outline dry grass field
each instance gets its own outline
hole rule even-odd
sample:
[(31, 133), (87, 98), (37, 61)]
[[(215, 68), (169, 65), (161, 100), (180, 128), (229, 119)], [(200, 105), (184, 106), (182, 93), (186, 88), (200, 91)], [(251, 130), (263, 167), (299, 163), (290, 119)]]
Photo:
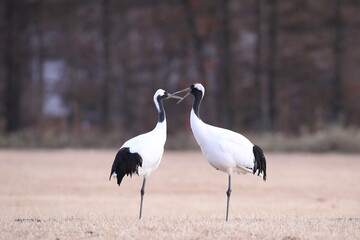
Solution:
[(360, 239), (360, 155), (322, 154), (267, 154), (268, 164), (268, 180), (264, 183), (261, 178), (250, 175), (234, 175), (230, 211), (229, 222), (225, 222), (227, 175), (215, 170), (203, 159), (200, 152), (166, 152), (158, 169), (149, 177), (144, 200), (143, 219), (137, 220), (142, 178), (136, 176), (125, 178), (119, 188), (114, 180), (108, 182), (108, 177), (115, 151), (95, 150), (0, 150), (0, 239), (51, 239), (55, 240), (72, 239), (281, 239), (285, 240), (306, 239)]

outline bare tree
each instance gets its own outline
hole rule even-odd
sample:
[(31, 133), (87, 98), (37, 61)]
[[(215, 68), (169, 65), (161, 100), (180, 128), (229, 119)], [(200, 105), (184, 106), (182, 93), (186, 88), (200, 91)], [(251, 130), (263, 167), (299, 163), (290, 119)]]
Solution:
[(37, 8), (37, 13), (35, 19), (35, 32), (37, 39), (36, 48), (35, 46), (34, 56), (36, 59), (36, 69), (37, 73), (36, 76), (38, 77), (36, 87), (37, 88), (36, 92), (36, 96), (34, 96), (36, 99), (36, 103), (37, 127), (40, 128), (43, 124), (43, 113), (42, 113), (44, 101), (44, 79), (43, 75), (44, 57), (44, 42), (43, 38), (44, 30), (45, 19), (44, 15), (45, 1), (43, 0), (38, 0), (35, 4), (36, 10)]
[(203, 58), (202, 54), (204, 45), (204, 40), (200, 35), (196, 27), (194, 12), (193, 12), (190, 0), (182, 0), (182, 3), (183, 7), (186, 17), (186, 21), (189, 28), (191, 34), (195, 52), (196, 52), (197, 68), (199, 72), (201, 79), (204, 79), (204, 75)]
[(6, 28), (5, 33), (6, 37), (5, 42), (6, 45), (4, 58), (6, 74), (5, 75), (5, 110), (6, 128), (6, 132), (10, 133), (19, 130), (21, 126), (21, 97), (22, 93), (21, 80), (21, 66), (19, 52), (19, 46), (17, 46), (18, 40), (15, 35), (19, 34), (18, 29), (18, 25), (16, 13), (18, 5), (19, 4), (12, 0), (6, 0), (5, 13)]
[(223, 111), (222, 114), (224, 117), (225, 124), (230, 128), (235, 129), (235, 109), (233, 99), (234, 101), (234, 86), (231, 77), (231, 63), (232, 65), (231, 56), (231, 52), (230, 48), (231, 42), (230, 35), (230, 19), (229, 4), (229, 0), (222, 0), (220, 9), (221, 19), (221, 32), (220, 50), (221, 68), (220, 73), (221, 71), (221, 89), (220, 93), (223, 100), (222, 106), (221, 107)]
[(342, 86), (341, 82), (342, 68), (342, 58), (343, 52), (342, 48), (343, 34), (343, 23), (341, 13), (343, 1), (341, 0), (335, 0), (334, 10), (334, 28), (335, 32), (333, 49), (334, 55), (334, 72), (333, 85), (332, 108), (332, 115), (333, 121), (338, 122), (341, 120), (342, 102)]
[(276, 111), (276, 105), (275, 101), (276, 97), (276, 77), (277, 79), (276, 73), (277, 73), (276, 69), (277, 65), (276, 66), (277, 58), (277, 43), (278, 9), (278, 0), (269, 0), (268, 3), (269, 15), (268, 38), (268, 50), (267, 63), (268, 93), (267, 98), (268, 96), (268, 106), (264, 105), (265, 109), (266, 115), (264, 116), (266, 127), (273, 130), (275, 126), (276, 116), (277, 112)]
[(269, 124), (265, 122), (266, 118), (266, 110), (265, 106), (267, 105), (267, 99), (263, 96), (267, 96), (264, 92), (265, 88), (263, 81), (263, 64), (262, 59), (263, 53), (262, 49), (263, 35), (262, 25), (263, 26), (264, 5), (262, 0), (256, 0), (255, 5), (255, 15), (256, 21), (255, 26), (255, 30), (257, 37), (255, 52), (254, 78), (255, 85), (257, 88), (255, 96), (256, 96), (255, 101), (261, 101), (257, 104), (258, 108), (257, 112), (261, 119), (261, 123), (263, 128)]
[(110, 0), (102, 0), (102, 22), (101, 22), (103, 53), (103, 69), (102, 67), (103, 75), (102, 95), (101, 100), (101, 124), (104, 131), (108, 131), (110, 126), (110, 108), (111, 100), (110, 96), (111, 96), (110, 90), (111, 82), (110, 72), (111, 68), (110, 67), (110, 5)]

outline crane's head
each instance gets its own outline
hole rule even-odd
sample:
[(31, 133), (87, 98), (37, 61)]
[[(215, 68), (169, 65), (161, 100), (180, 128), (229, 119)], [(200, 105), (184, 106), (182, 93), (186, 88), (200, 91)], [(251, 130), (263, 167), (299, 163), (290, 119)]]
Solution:
[(194, 83), (188, 88), (178, 91), (173, 94), (176, 94), (181, 93), (187, 91), (187, 93), (177, 102), (179, 103), (183, 100), (190, 94), (194, 95), (201, 94), (201, 100), (205, 93), (205, 89), (201, 83)]

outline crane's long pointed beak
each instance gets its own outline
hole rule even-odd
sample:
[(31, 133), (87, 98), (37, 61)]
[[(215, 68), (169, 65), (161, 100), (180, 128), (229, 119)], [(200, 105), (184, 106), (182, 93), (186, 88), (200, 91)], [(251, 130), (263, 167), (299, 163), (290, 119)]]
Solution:
[(178, 94), (183, 92), (188, 91), (185, 96), (178, 98), (180, 99), (177, 103), (177, 104), (184, 100), (190, 93), (191, 89), (190, 88), (187, 88), (180, 90), (172, 94)]
[(186, 88), (181, 90), (180, 90), (172, 94), (177, 94), (190, 90), (190, 88)]
[(182, 97), (172, 94), (168, 93), (168, 95), (166, 99), (172, 98), (179, 99), (180, 99), (181, 101)]
[(178, 104), (182, 101), (190, 94), (191, 90), (187, 92), (187, 94), (182, 97), (177, 103)]

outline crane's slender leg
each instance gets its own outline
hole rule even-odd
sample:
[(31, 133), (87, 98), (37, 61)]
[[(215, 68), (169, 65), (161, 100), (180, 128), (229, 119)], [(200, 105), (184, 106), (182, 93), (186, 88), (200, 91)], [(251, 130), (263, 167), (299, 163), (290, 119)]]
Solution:
[(146, 178), (144, 176), (143, 181), (142, 187), (140, 192), (141, 194), (141, 199), (140, 208), (139, 219), (141, 219), (142, 215), (142, 208), (143, 202), (143, 198), (145, 191)]
[(227, 195), (227, 201), (226, 216), (226, 221), (228, 221), (228, 216), (229, 206), (231, 191), (232, 191), (231, 188), (231, 176), (229, 173), (228, 184), (228, 189), (226, 193)]

